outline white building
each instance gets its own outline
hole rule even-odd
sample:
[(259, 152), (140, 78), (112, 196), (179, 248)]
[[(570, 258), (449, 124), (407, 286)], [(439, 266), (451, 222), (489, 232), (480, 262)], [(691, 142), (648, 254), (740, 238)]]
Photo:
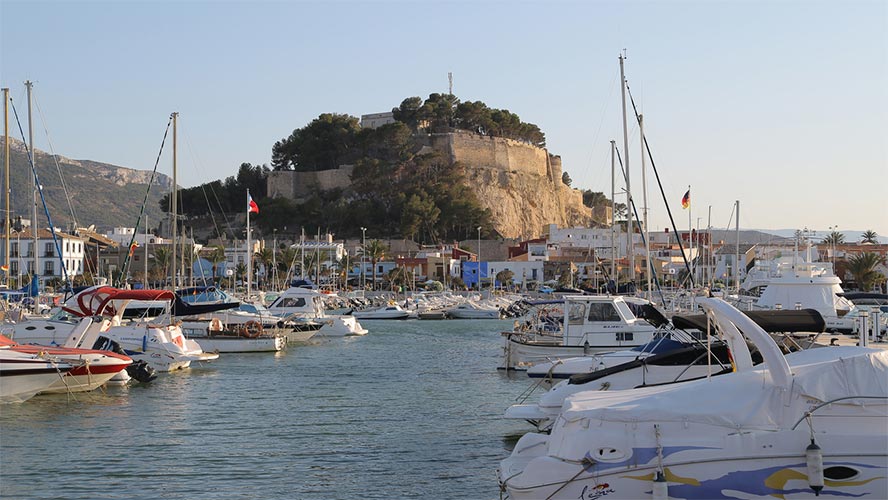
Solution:
[(391, 111), (388, 112), (376, 113), (362, 115), (360, 124), (362, 128), (367, 128), (374, 129), (383, 125), (394, 123), (395, 120)]
[[(129, 245), (135, 232), (135, 228), (125, 227), (114, 227), (111, 232), (106, 233), (106, 237), (125, 247)], [(162, 238), (149, 233), (147, 236), (143, 233), (137, 233), (135, 236), (135, 242), (140, 246), (144, 246), (147, 244), (166, 244), (170, 242)]]
[[(528, 282), (538, 282), (543, 280), (543, 267), (544, 265), (542, 260), (537, 260), (533, 261), (513, 261), (487, 262), (487, 276), (495, 278), (498, 273), (507, 270), (513, 272), (512, 284), (519, 286)], [(508, 285), (501, 282), (502, 286)], [(484, 278), (486, 284), (488, 278)]]
[[(546, 230), (549, 245), (553, 247), (552, 249), (556, 254), (559, 247), (587, 248), (593, 250), (594, 254), (604, 259), (612, 259), (612, 244), (616, 249), (616, 258), (625, 258), (628, 254), (628, 247), (626, 233), (621, 226), (615, 227), (612, 234), (612, 228), (590, 228), (584, 227), (560, 228), (555, 224), (549, 224)], [(644, 244), (641, 234), (635, 233), (632, 238), (635, 254), (639, 255), (644, 253)]]
[[(83, 238), (60, 232), (55, 233), (60, 247), (60, 253), (50, 231), (40, 229), (37, 233), (37, 273), (42, 284), (55, 278), (65, 280), (66, 271), (69, 279), (84, 272), (85, 247)], [(10, 276), (18, 278), (18, 282), (27, 281), (29, 276), (35, 274), (34, 243), (33, 234), (29, 228), (18, 232), (12, 232), (9, 245), (10, 249), (10, 267), (8, 271)], [(0, 262), (6, 264), (6, 244), (5, 235), (0, 235)]]

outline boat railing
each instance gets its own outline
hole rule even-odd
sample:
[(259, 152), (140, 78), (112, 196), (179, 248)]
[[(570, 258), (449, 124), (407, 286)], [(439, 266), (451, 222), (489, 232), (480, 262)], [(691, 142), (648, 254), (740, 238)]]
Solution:
[(846, 397), (837, 398), (823, 402), (804, 412), (803, 416), (791, 427), (791, 430), (795, 430), (801, 423), (813, 415), (817, 410), (838, 402), (846, 400), (871, 399), (879, 399), (888, 401), (888, 396), (844, 396)]

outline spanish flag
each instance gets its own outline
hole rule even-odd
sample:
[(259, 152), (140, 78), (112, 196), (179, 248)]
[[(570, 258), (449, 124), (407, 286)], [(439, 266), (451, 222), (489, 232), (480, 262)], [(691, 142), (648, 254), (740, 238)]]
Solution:
[(690, 188), (684, 195), (682, 198), (681, 202), (683, 210), (684, 209), (688, 209), (690, 206)]

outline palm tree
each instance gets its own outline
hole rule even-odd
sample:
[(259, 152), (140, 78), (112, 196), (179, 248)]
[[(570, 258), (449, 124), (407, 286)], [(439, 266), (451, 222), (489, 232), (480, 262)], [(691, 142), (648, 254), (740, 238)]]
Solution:
[(396, 267), (388, 272), (387, 278), (393, 288), (396, 286), (403, 287), (405, 291), (414, 280), (413, 273), (405, 267)]
[(841, 232), (833, 231), (823, 239), (822, 243), (826, 244), (835, 245), (844, 244), (844, 236)]
[(877, 243), (877, 236), (878, 236), (876, 232), (872, 230), (866, 230), (862, 235), (862, 243), (866, 243), (875, 244)]
[(256, 253), (255, 257), (257, 261), (263, 265), (265, 276), (266, 289), (267, 289), (271, 274), (272, 266), (275, 260), (274, 250), (270, 248), (266, 247)]
[(168, 276), (168, 271), (167, 267), (171, 256), (171, 249), (163, 246), (157, 246), (154, 250), (153, 258), (154, 262), (154, 269), (160, 272), (161, 279), (165, 281)]
[(857, 283), (858, 287), (861, 291), (870, 291), (875, 283), (885, 279), (881, 272), (874, 270), (877, 266), (886, 262), (885, 258), (877, 253), (867, 252), (853, 256), (849, 259), (848, 270), (852, 275)]
[(359, 255), (361, 255), (367, 259), (370, 260), (372, 268), (372, 285), (375, 286), (376, 280), (376, 264), (385, 257), (386, 252), (388, 252), (388, 247), (379, 240), (372, 240), (367, 243), (366, 247), (359, 250)]
[(218, 245), (212, 249), (212, 250), (207, 256), (212, 265), (212, 277), (214, 282), (215, 282), (217, 275), (218, 264), (226, 260), (225, 249), (222, 245)]
[(293, 248), (287, 246), (279, 250), (277, 259), (278, 271), (285, 275), (289, 280), (290, 273), (297, 257), (297, 251)]

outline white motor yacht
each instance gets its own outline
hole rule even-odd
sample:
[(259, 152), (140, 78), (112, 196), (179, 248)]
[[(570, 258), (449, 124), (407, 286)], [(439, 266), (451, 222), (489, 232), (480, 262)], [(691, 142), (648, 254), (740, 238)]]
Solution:
[(0, 348), (0, 403), (13, 403), (26, 401), (35, 395), (46, 390), (53, 384), (63, 378), (73, 367), (70, 365), (48, 357), (35, 354), (14, 351), (6, 346)]
[(318, 321), (324, 325), (319, 331), (320, 335), (339, 336), (366, 335), (367, 330), (363, 328), (353, 315), (327, 315), (324, 309), (323, 294), (315, 290), (299, 287), (291, 287), (280, 294), (268, 308), (269, 312), (285, 320), (292, 318), (300, 318)]
[(451, 308), (444, 310), (448, 317), (455, 319), (501, 319), (502, 315), (498, 307), (482, 305), (474, 301), (469, 300), (461, 303)]
[(645, 320), (637, 318), (623, 298), (619, 296), (566, 295), (559, 301), (543, 301), (542, 306), (525, 316), (524, 322), (516, 322), (516, 328), (512, 331), (503, 333), (505, 343), (502, 369), (525, 370), (534, 364), (559, 358), (586, 356), (609, 351), (627, 349), (646, 344), (653, 339), (656, 328)]
[(379, 319), (394, 320), (408, 319), (410, 317), (410, 313), (396, 304), (391, 304), (380, 307), (359, 311), (353, 311), (354, 317), (361, 320)]

